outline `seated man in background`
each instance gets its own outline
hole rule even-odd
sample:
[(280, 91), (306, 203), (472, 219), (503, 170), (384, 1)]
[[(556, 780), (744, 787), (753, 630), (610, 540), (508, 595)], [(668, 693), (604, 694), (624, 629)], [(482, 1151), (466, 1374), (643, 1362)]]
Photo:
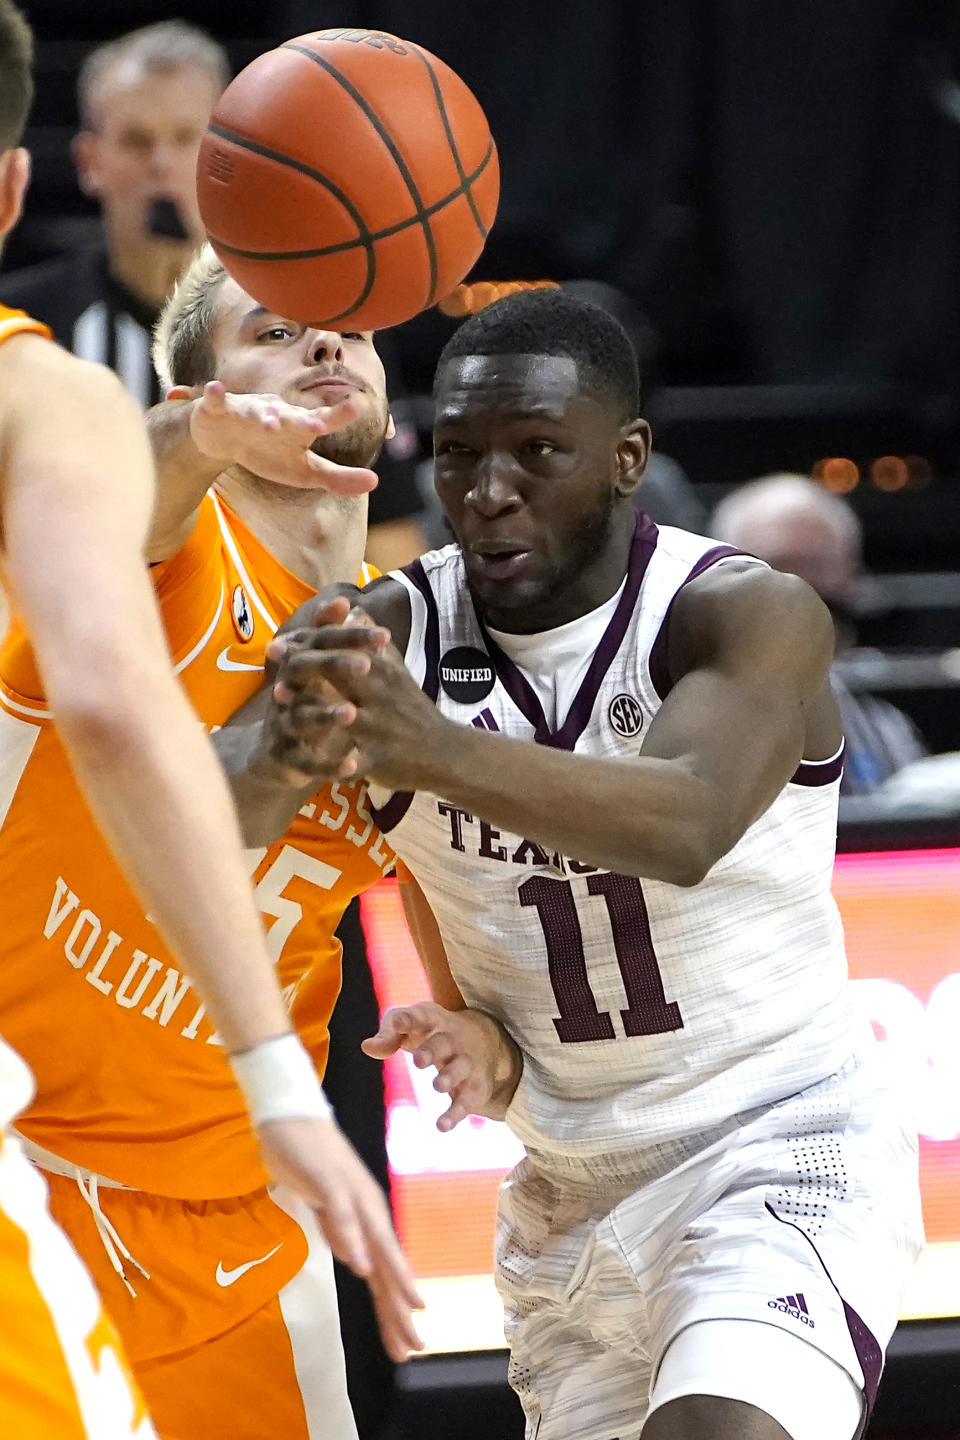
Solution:
[[(712, 515), (711, 534), (763, 559), (778, 570), (800, 576), (818, 593), (830, 610), (834, 622), (837, 657), (855, 644), (854, 599), (862, 565), (862, 530), (852, 506), (805, 476), (775, 473), (747, 483), (723, 498)], [(911, 720), (887, 701), (862, 693), (853, 694), (833, 665), (829, 681), (839, 705), (846, 742), (845, 765), (841, 787), (842, 795), (865, 794), (875, 789), (895, 773), (926, 754), (925, 746)]]

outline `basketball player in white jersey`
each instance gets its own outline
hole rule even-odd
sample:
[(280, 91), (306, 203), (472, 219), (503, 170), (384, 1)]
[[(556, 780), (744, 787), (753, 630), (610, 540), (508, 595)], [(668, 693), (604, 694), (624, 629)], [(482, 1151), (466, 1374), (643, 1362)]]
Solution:
[(853, 1440), (866, 1426), (905, 1282), (922, 1241), (914, 1132), (891, 1092), (870, 1030), (851, 1010), (840, 920), (830, 894), (843, 734), (826, 680), (832, 645), (829, 615), (809, 587), (723, 545), (636, 516), (633, 501), (651, 444), (628, 337), (604, 312), (549, 291), (508, 298), (465, 322), (442, 353), (436, 380), (436, 485), (457, 542), (351, 596), (378, 625), (367, 631), (344, 625), (345, 598), (319, 609), (327, 625), (273, 643), (281, 674), (220, 742), (227, 767), (256, 773), (244, 821), (261, 844), (302, 800), (292, 772), (369, 775), (382, 826), (413, 879), (402, 888), (438, 1003), (388, 1013), (370, 1053), (409, 1049), (452, 1100), (441, 1129), (472, 1111), (505, 1117), (528, 1151), (502, 1189), (496, 1255), (515, 1385), (534, 1440), (804, 1440)]

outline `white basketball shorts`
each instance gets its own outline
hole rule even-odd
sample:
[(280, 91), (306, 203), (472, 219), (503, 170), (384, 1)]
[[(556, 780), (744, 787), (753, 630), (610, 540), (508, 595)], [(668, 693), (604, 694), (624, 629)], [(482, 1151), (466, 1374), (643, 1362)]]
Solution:
[[(906, 1282), (923, 1242), (915, 1129), (888, 1078), (881, 1046), (826, 1080), (762, 1112), (662, 1174), (651, 1152), (616, 1158), (620, 1174), (612, 1178), (609, 1156), (599, 1163), (527, 1156), (503, 1182), (498, 1219), (497, 1284), (504, 1302), (511, 1381), (525, 1409), (528, 1440), (637, 1440), (649, 1410), (665, 1352), (678, 1335), (701, 1322), (745, 1320), (771, 1326), (822, 1355), (830, 1373), (838, 1365), (862, 1393), (864, 1414), (871, 1409)], [(747, 1365), (732, 1397), (772, 1413), (771, 1393), (785, 1395), (776, 1420), (797, 1440), (804, 1440), (806, 1419), (793, 1367), (786, 1364), (773, 1387), (768, 1365), (757, 1365), (752, 1385)], [(700, 1345), (688, 1393), (730, 1394), (729, 1367), (718, 1353), (716, 1382), (711, 1384), (709, 1346)], [(844, 1419), (821, 1440), (852, 1440), (848, 1410)], [(673, 1373), (668, 1399), (684, 1393)], [(792, 1390), (798, 1402), (795, 1422), (788, 1402)], [(710, 1326), (696, 1331), (708, 1343)]]

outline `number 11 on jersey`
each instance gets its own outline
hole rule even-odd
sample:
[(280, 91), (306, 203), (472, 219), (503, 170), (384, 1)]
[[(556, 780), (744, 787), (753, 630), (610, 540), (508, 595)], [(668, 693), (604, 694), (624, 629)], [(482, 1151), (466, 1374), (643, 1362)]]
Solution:
[[(562, 1043), (577, 1043), (616, 1038), (611, 1014), (599, 1010), (589, 982), (580, 923), (571, 883), (534, 875), (519, 886), (518, 893), (522, 905), (536, 907), (547, 949), (549, 975), (560, 1013), (553, 1022)], [(607, 908), (617, 961), (629, 1005), (620, 1015), (627, 1037), (660, 1034), (684, 1028), (678, 1003), (667, 1000), (652, 941), (645, 899), (639, 879), (611, 873), (589, 875), (586, 886), (590, 897), (603, 897)]]

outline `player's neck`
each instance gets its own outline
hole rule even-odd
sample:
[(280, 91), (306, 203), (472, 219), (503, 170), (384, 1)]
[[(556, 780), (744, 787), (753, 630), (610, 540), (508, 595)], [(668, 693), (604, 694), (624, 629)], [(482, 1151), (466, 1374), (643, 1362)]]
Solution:
[(613, 597), (621, 586), (628, 571), (636, 521), (632, 506), (621, 505), (611, 519), (608, 535), (589, 561), (578, 568), (576, 572), (560, 576), (538, 603), (525, 602), (521, 607), (498, 607), (495, 596), (473, 593), (474, 605), (488, 626), (500, 632), (520, 635), (544, 633), (582, 618), (597, 609)]
[(141, 237), (134, 242), (118, 237), (111, 237), (109, 263), (111, 275), (147, 305), (158, 308), (162, 305), (185, 269), (191, 257), (191, 247), (174, 242)]
[(233, 511), (277, 561), (306, 584), (318, 590), (337, 581), (355, 582), (362, 564), (366, 537), (367, 496), (337, 497), (318, 489), (304, 489), (274, 484), (235, 466), (224, 472), (216, 482), (216, 488)]

